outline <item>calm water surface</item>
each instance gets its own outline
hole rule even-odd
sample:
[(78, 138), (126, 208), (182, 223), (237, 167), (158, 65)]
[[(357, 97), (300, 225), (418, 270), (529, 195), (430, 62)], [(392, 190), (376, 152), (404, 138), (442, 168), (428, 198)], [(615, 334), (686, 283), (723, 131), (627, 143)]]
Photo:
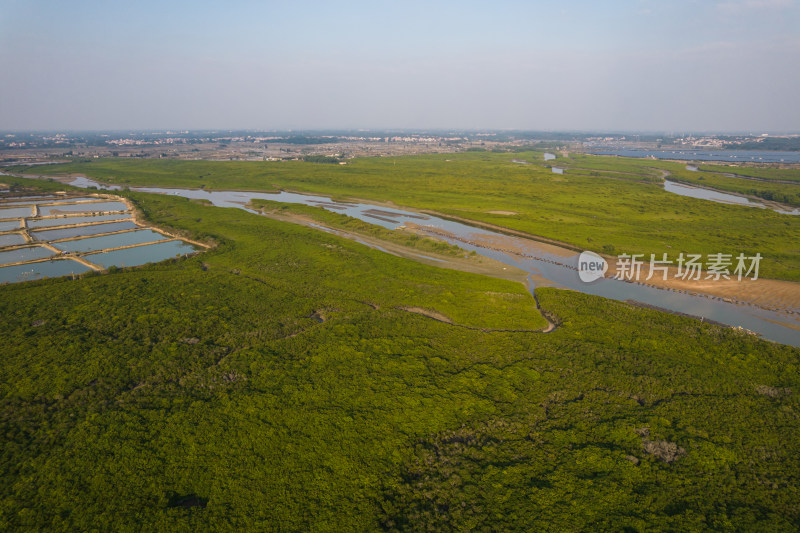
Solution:
[(88, 203), (69, 205), (63, 205), (43, 206), (39, 208), (40, 215), (44, 216), (57, 214), (61, 214), (65, 212), (93, 212), (116, 211), (124, 211), (128, 208), (121, 202), (93, 202)]
[(28, 220), (27, 225), (32, 228), (59, 226), (84, 223), (96, 222), (114, 220), (132, 220), (130, 214), (113, 214), (111, 215), (83, 216), (70, 216), (36, 220)]
[(27, 217), (32, 215), (32, 209), (29, 207), (17, 207), (15, 208), (0, 208), (0, 219), (11, 218), (20, 218)]
[(53, 256), (56, 253), (46, 248), (39, 246), (35, 246), (0, 252), (0, 265), (22, 261), (26, 261), (45, 258)]
[(782, 214), (793, 215), (800, 215), (800, 209), (782, 208), (775, 208), (743, 196), (706, 189), (665, 180), (664, 185), (664, 189), (669, 192), (684, 196), (721, 203), (748, 206), (746, 207), (766, 208)]
[(31, 232), (32, 237), (40, 241), (49, 241), (68, 238), (98, 234), (139, 228), (136, 224), (131, 221), (126, 221), (72, 228), (68, 228), (55, 230), (48, 230)]
[(181, 241), (170, 241), (166, 242), (114, 251), (87, 255), (85, 256), (88, 261), (107, 268), (111, 266), (118, 266), (123, 267), (137, 266), (153, 262), (159, 262), (173, 257), (180, 256), (192, 253), (196, 251), (194, 247)]
[(5, 231), (15, 230), (20, 228), (20, 223), (16, 219), (12, 221), (6, 221), (0, 222), (0, 232)]
[(36, 263), (6, 267), (0, 267), (0, 283), (13, 283), (38, 279), (49, 277), (58, 277), (73, 274), (80, 274), (91, 270), (86, 266), (73, 260), (55, 260)]
[(50, 202), (62, 200), (64, 199), (59, 197), (53, 196), (39, 196), (37, 197), (15, 197), (15, 199), (11, 201), (4, 201), (0, 202), (0, 207), (4, 206), (21, 205), (27, 205), (34, 204), (40, 202)]
[(111, 248), (152, 242), (166, 239), (167, 237), (151, 230), (139, 230), (120, 234), (89, 238), (72, 241), (59, 242), (53, 244), (56, 248), (70, 252), (87, 252), (101, 250)]
[(0, 247), (16, 245), (23, 244), (26, 242), (24, 237), (20, 234), (10, 234), (0, 235)]

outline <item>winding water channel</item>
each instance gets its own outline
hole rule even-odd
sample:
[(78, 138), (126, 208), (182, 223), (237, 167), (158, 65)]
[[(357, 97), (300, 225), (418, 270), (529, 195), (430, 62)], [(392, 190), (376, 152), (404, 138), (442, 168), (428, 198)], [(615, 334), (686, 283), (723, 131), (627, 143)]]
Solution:
[[(426, 214), (364, 203), (334, 201), (327, 197), (286, 192), (268, 193), (229, 191), (217, 191), (140, 187), (137, 191), (179, 196), (187, 198), (209, 200), (214, 206), (239, 208), (256, 213), (245, 206), (254, 198), (316, 206), (345, 214), (390, 229), (405, 225), (415, 224), (450, 243), (528, 272), (531, 285), (565, 288), (622, 301), (631, 300), (675, 312), (682, 313), (755, 332), (767, 339), (794, 346), (800, 346), (800, 314), (788, 315), (749, 305), (739, 305), (727, 302), (718, 297), (693, 295), (685, 292), (658, 288), (604, 277), (591, 283), (582, 283), (577, 272), (578, 253), (562, 249), (564, 253), (554, 254), (551, 247), (526, 239), (515, 237)], [(75, 186), (116, 190), (120, 187), (103, 185), (81, 176), (70, 183)], [(505, 248), (486, 243), (505, 242)]]
[(770, 209), (778, 213), (789, 215), (800, 215), (800, 209), (786, 206), (778, 207), (776, 205), (770, 205), (739, 195), (699, 187), (675, 182), (668, 180), (664, 180), (664, 190), (676, 194), (715, 202), (759, 208)]

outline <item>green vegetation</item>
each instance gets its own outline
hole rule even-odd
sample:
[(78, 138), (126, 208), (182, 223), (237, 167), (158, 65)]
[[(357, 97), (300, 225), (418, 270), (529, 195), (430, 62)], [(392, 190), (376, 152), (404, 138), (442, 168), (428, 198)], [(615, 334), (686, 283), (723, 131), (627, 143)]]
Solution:
[[(557, 240), (597, 252), (636, 253), (676, 256), (679, 252), (703, 254), (722, 253), (764, 256), (759, 276), (799, 281), (800, 269), (800, 219), (765, 210), (718, 204), (664, 192), (661, 177), (670, 172), (682, 178), (691, 173), (680, 163), (581, 155), (558, 161), (571, 168), (563, 175), (553, 175), (540, 153), (502, 154), (483, 152), (408, 157), (354, 159), (346, 165), (318, 165), (301, 162), (240, 162), (96, 160), (88, 164), (51, 165), (34, 171), (56, 173), (79, 172), (116, 184), (216, 189), (267, 190), (283, 189), (394, 203), (493, 224)], [(517, 215), (492, 215), (492, 211), (514, 211)], [(532, 164), (513, 163), (512, 159), (526, 160)]]
[(79, 190), (79, 189), (66, 186), (52, 179), (48, 179), (33, 181), (29, 179), (6, 175), (0, 176), (0, 182), (7, 185), (11, 194), (20, 195), (27, 193), (33, 193), (52, 192), (68, 190)]
[[(213, 208), (175, 197), (127, 193), (154, 223), (218, 241), (219, 247), (192, 258), (73, 280), (60, 279), (1, 286), (0, 428), (2, 432), (0, 530), (206, 531), (211, 530), (322, 531), (424, 530), (497, 531), (790, 530), (800, 528), (799, 350), (766, 342), (732, 330), (568, 291), (538, 289), (540, 304), (561, 323), (553, 333), (486, 331), (492, 329), (539, 329), (544, 323), (521, 284), (419, 265), (322, 232), (231, 209)], [(450, 325), (400, 309), (408, 305), (442, 313), (460, 325)]]
[(290, 204), (259, 199), (254, 199), (251, 203), (254, 208), (279, 215), (300, 215), (310, 218), (319, 223), (329, 227), (368, 236), (395, 243), (427, 252), (456, 257), (462, 257), (468, 254), (461, 248), (443, 241), (408, 233), (391, 230), (340, 213), (336, 213), (320, 207), (309, 206), (301, 204)]
[(795, 137), (770, 137), (748, 142), (744, 142), (736, 146), (737, 149), (742, 150), (763, 150), (786, 151), (796, 151), (800, 150), (800, 139)]
[(753, 196), (793, 206), (800, 206), (800, 184), (767, 182), (733, 177), (728, 177), (718, 173), (698, 171), (690, 171), (684, 170), (674, 171), (670, 177), (672, 180), (730, 192)]
[[(800, 169), (786, 169), (747, 167), (737, 166), (733, 168), (717, 164), (705, 164), (699, 167), (699, 171), (689, 171), (683, 162), (657, 161), (642, 159), (573, 155), (570, 159), (559, 161), (562, 164), (575, 166), (578, 173), (622, 179), (640, 179), (660, 183), (663, 177), (673, 180), (729, 192), (753, 196), (789, 205), (800, 206)], [(723, 175), (728, 173), (761, 178), (767, 181), (759, 181)]]
[(320, 155), (308, 155), (303, 157), (303, 161), (307, 162), (316, 163), (339, 164), (341, 160), (337, 157), (333, 157)]
[(742, 176), (746, 176), (760, 178), (768, 180), (793, 181), (800, 182), (800, 168), (777, 168), (751, 167), (736, 165), (715, 164), (705, 163), (698, 168), (702, 171), (728, 173)]

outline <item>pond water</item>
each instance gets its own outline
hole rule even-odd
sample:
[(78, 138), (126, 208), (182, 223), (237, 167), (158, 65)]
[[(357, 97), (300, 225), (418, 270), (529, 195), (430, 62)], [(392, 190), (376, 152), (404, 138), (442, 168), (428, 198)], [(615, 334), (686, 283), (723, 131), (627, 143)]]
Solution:
[[(23, 195), (21, 196), (13, 196), (12, 203), (18, 203), (22, 201), (29, 202), (34, 200), (55, 199), (63, 199), (63, 196), (58, 195)], [(0, 175), (5, 175), (1, 171)], [(0, 198), (0, 200), (6, 199), (8, 198)]]
[(555, 174), (564, 174), (564, 168), (552, 167), (552, 172)]
[(14, 200), (10, 201), (4, 201), (0, 202), (0, 207), (4, 206), (19, 205), (28, 205), (33, 204), (39, 202), (51, 202), (56, 201), (63, 200), (63, 197), (51, 196), (29, 196), (27, 197), (14, 197)]
[(167, 237), (151, 230), (140, 230), (126, 233), (99, 237), (93, 237), (72, 241), (59, 242), (52, 245), (57, 248), (69, 252), (86, 252), (131, 245), (147, 243), (166, 239)]
[(15, 208), (0, 208), (0, 219), (13, 218), (20, 218), (27, 217), (32, 215), (32, 209), (29, 207), (17, 207)]
[(113, 266), (125, 267), (137, 266), (152, 262), (159, 262), (174, 257), (189, 254), (196, 251), (194, 247), (181, 241), (167, 241), (169, 242), (159, 243), (120, 250), (87, 255), (86, 259), (91, 262), (106, 268)]
[(43, 204), (49, 204), (71, 202), (96, 202), (102, 198), (87, 196), (85, 197), (51, 197), (48, 199), (42, 199), (35, 202), (40, 205)]
[(20, 222), (17, 220), (10, 221), (4, 221), (0, 222), (0, 232), (14, 230), (20, 228)]
[(647, 150), (602, 148), (588, 149), (589, 153), (600, 155), (613, 155), (623, 157), (645, 158), (652, 157), (659, 159), (676, 160), (747, 162), (782, 163), (800, 163), (800, 152), (756, 151), (734, 150), (719, 150), (715, 151), (695, 150)]
[(67, 212), (93, 212), (116, 211), (124, 211), (128, 209), (123, 202), (93, 202), (92, 203), (72, 204), (63, 205), (43, 206), (39, 209), (41, 216), (60, 214)]
[[(67, 252), (90, 255), (92, 262), (105, 267), (116, 266), (133, 266), (165, 260), (175, 256), (195, 252), (195, 247), (181, 241), (170, 241), (163, 234), (147, 229), (141, 229), (134, 223), (130, 213), (107, 215), (88, 215), (103, 211), (126, 211), (128, 206), (124, 202), (86, 197), (41, 196), (15, 197), (9, 202), (0, 202), (0, 218), (25, 218), (27, 227), (31, 228), (30, 235), (38, 241), (54, 241), (64, 239), (76, 239), (58, 243), (58, 248)], [(92, 269), (85, 265), (69, 258), (60, 257), (58, 253), (43, 246), (27, 246), (19, 249), (0, 251), (0, 283), (15, 282), (83, 273)], [(18, 233), (0, 234), (0, 248), (26, 244), (25, 237)], [(18, 230), (21, 226), (19, 220), (0, 221), (0, 232)], [(33, 218), (33, 208), (22, 205), (38, 205), (39, 217), (45, 216), (54, 218)], [(11, 263), (23, 261), (35, 261), (41, 259), (51, 260), (7, 267)], [(102, 253), (96, 251), (132, 245), (132, 248)], [(76, 224), (89, 224), (81, 227), (62, 227)], [(113, 235), (102, 234), (124, 231)]]
[(0, 235), (0, 247), (16, 245), (23, 244), (26, 242), (24, 237), (21, 234), (16, 233), (10, 234)]
[[(219, 207), (234, 207), (254, 212), (244, 206), (253, 199), (265, 199), (281, 202), (320, 206), (338, 212), (390, 229), (409, 223), (415, 223), (452, 233), (456, 237), (444, 239), (462, 248), (522, 269), (545, 281), (538, 284), (571, 289), (622, 301), (631, 300), (747, 329), (759, 333), (768, 339), (800, 347), (800, 332), (792, 327), (800, 328), (800, 320), (752, 306), (741, 306), (725, 302), (718, 298), (697, 296), (607, 278), (588, 284), (580, 281), (576, 270), (578, 253), (566, 258), (553, 255), (532, 241), (510, 237), (457, 222), (394, 208), (389, 209), (366, 203), (334, 201), (327, 197), (286, 192), (266, 193), (155, 188), (135, 188), (140, 191), (180, 196), (193, 199), (204, 199)], [(531, 257), (524, 257), (465, 242), (497, 237), (507, 239)]]
[(6, 267), (0, 267), (0, 283), (13, 283), (38, 279), (49, 277), (58, 277), (73, 274), (80, 274), (89, 271), (89, 267), (75, 261), (69, 260), (56, 260)]
[(751, 207), (772, 209), (774, 211), (782, 214), (795, 215), (800, 215), (800, 209), (778, 208), (770, 206), (743, 196), (692, 186), (665, 180), (664, 185), (664, 189), (669, 192), (684, 196), (721, 203), (740, 205)]
[(6, 251), (0, 251), (0, 265), (24, 261), (46, 258), (56, 254), (52, 250), (39, 246), (32, 246), (34, 247), (29, 247)]
[(71, 228), (52, 230), (48, 230), (31, 232), (31, 236), (35, 239), (41, 241), (51, 241), (60, 239), (99, 234), (139, 228), (136, 224), (131, 221), (125, 221), (123, 222), (116, 222)]
[(544, 153), (544, 161), (547, 161), (556, 159), (558, 157), (554, 154), (550, 153)]
[(34, 220), (28, 220), (27, 225), (31, 228), (36, 228), (58, 226), (94, 222), (114, 220), (131, 220), (131, 214), (112, 214), (110, 215), (84, 216), (71, 216)]

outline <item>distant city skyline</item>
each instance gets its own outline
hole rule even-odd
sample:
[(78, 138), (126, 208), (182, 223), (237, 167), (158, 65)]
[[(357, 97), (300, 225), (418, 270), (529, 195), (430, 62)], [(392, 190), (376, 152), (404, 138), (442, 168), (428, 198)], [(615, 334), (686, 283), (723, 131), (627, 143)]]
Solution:
[(684, 133), (787, 133), (800, 131), (800, 5), (797, 0), (771, 0), (567, 2), (349, 2), (341, 4), (305, 1), (289, 2), (73, 2), (0, 0), (0, 130), (257, 130), (432, 129)]

